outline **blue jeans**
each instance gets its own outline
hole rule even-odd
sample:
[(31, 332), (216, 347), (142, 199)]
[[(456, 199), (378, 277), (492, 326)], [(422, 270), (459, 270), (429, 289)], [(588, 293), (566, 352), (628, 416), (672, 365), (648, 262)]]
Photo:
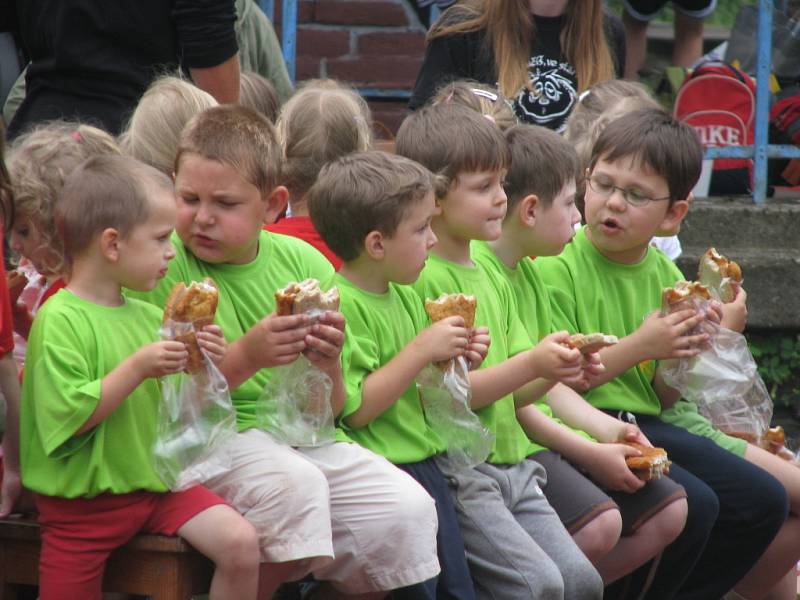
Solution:
[(715, 444), (712, 440), (692, 434), (683, 429), (666, 423), (654, 416), (635, 415), (638, 425), (654, 446), (665, 448), (672, 463), (669, 475), (676, 482), (684, 486), (688, 499), (688, 516), (684, 531), (664, 552), (651, 588), (647, 595), (648, 599), (714, 600), (720, 598), (738, 583), (757, 561), (772, 541), (788, 515), (788, 498), (783, 486), (767, 472)]

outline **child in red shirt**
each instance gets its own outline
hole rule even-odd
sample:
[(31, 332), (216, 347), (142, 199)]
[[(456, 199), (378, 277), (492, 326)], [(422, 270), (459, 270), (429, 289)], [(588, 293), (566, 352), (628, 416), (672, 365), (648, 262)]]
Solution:
[(311, 82), (297, 92), (283, 107), (276, 124), (283, 154), (283, 161), (281, 169), (282, 182), (288, 192), (289, 216), (265, 227), (269, 231), (299, 238), (309, 243), (322, 253), (332, 264), (337, 271), (341, 265), (341, 259), (330, 250), (315, 228), (308, 214), (305, 198), (307, 192), (316, 180), (323, 166), (335, 159), (350, 153), (369, 149), (371, 142), (371, 115), (365, 101), (355, 92), (331, 80), (319, 80)]

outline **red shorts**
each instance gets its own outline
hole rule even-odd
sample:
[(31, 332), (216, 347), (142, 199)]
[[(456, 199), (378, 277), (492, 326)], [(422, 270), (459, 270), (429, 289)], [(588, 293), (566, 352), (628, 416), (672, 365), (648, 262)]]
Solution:
[(91, 499), (83, 498), (68, 499), (36, 494), (35, 498), (42, 532), (42, 549), (40, 561), (40, 600), (100, 600), (102, 581), (106, 560), (113, 551), (127, 542), (137, 533), (153, 533), (172, 535), (189, 520), (206, 509), (226, 502), (202, 486), (195, 486), (185, 491), (173, 493), (136, 492), (125, 494), (102, 494)]

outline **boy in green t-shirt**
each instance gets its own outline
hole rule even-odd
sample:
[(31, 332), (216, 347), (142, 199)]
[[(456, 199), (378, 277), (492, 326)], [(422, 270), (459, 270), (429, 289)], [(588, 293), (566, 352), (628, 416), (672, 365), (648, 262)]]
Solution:
[[(211, 598), (256, 598), (258, 573), (258, 546), (254, 528), (220, 498), (200, 485), (172, 494), (153, 469), (152, 456), (161, 392), (156, 378), (185, 369), (188, 353), (180, 341), (157, 341), (162, 312), (149, 304), (121, 295), (122, 287), (143, 291), (154, 288), (174, 254), (170, 241), (176, 214), (170, 179), (152, 168), (126, 157), (104, 156), (90, 159), (72, 173), (64, 185), (56, 214), (69, 267), (69, 284), (42, 307), (31, 329), (21, 411), (21, 451), (23, 484), (34, 492), (42, 531), (40, 570), (40, 596), (45, 600), (59, 598), (100, 599), (104, 564), (111, 552), (139, 532), (179, 534), (216, 563)], [(220, 328), (211, 325), (197, 335), (201, 345), (218, 362), (225, 352)]]
[(344, 340), (344, 317), (336, 311), (323, 314), (315, 324), (305, 315), (275, 316), (275, 290), (308, 278), (330, 280), (334, 270), (324, 256), (302, 240), (261, 230), (263, 225), (271, 222), (285, 209), (287, 190), (278, 184), (280, 149), (273, 126), (263, 117), (244, 107), (219, 106), (197, 115), (183, 131), (176, 159), (175, 187), (178, 207), (176, 253), (165, 278), (146, 300), (161, 306), (174, 283), (212, 277), (221, 291), (216, 317), (231, 344), (220, 368), (228, 380), (240, 431), (229, 446), (233, 464), (229, 472), (204, 482), (238, 509), (257, 528), (263, 562), (259, 592), (266, 598), (283, 581), (299, 578), (310, 571), (326, 584), (316, 592), (323, 599), (357, 594), (364, 598), (382, 598), (391, 589), (421, 583), (439, 572), (435, 543), (436, 513), (431, 497), (410, 477), (379, 456), (349, 441), (342, 431), (337, 432), (340, 441), (320, 447), (293, 448), (277, 442), (256, 421), (256, 404), (276, 366), (292, 363), (302, 354), (332, 379), (331, 405), (336, 416), (344, 406), (345, 392), (339, 356)]
[[(620, 343), (601, 351), (606, 372), (594, 375), (585, 399), (595, 407), (629, 421), (635, 421), (652, 444), (666, 449), (672, 464), (669, 476), (685, 488), (689, 507), (686, 527), (678, 539), (665, 550), (650, 592), (653, 597), (719, 598), (736, 585), (753, 567), (781, 527), (787, 515), (786, 491), (774, 477), (707, 439), (661, 420), (662, 406), (671, 406), (678, 394), (663, 384), (656, 360), (696, 356), (708, 335), (692, 332), (706, 317), (690, 309), (663, 316), (659, 313), (662, 291), (684, 277), (667, 257), (649, 246), (650, 238), (664, 231), (675, 231), (689, 208), (688, 197), (699, 175), (702, 149), (693, 130), (657, 108), (633, 112), (609, 124), (596, 141), (586, 178), (586, 224), (560, 256), (536, 259), (535, 267), (549, 287), (555, 325), (585, 332), (600, 331), (620, 337)], [(761, 578), (760, 593), (770, 588), (798, 557), (783, 550), (772, 557), (770, 568), (778, 570), (771, 582)], [(704, 548), (698, 559), (692, 546)]]
[[(492, 341), (482, 367), (471, 374), (472, 405), (483, 424), (495, 434), (495, 442), (487, 461), (471, 469), (459, 470), (444, 456), (437, 461), (450, 482), (467, 557), (479, 597), (515, 598), (564, 597), (571, 598), (601, 598), (603, 580), (572, 539), (540, 490), (547, 478), (543, 467), (528, 457), (541, 448), (531, 443), (516, 417), (516, 407), (531, 403), (545, 392), (541, 378), (578, 382), (584, 375), (580, 353), (561, 344), (569, 337), (566, 332), (551, 334), (534, 347), (517, 316), (513, 292), (507, 282), (473, 262), (469, 247), (472, 240), (499, 237), (507, 203), (501, 183), (510, 161), (508, 145), (495, 124), (465, 107), (444, 104), (425, 108), (406, 118), (397, 135), (397, 153), (418, 161), (437, 175), (436, 211), (431, 224), (438, 240), (414, 288), (421, 299), (436, 298), (442, 293), (461, 292), (477, 296), (476, 324), (488, 326)], [(547, 427), (543, 413), (540, 422)]]
[[(531, 457), (546, 467), (548, 479), (542, 490), (580, 547), (598, 569), (607, 585), (652, 559), (680, 534), (685, 521), (687, 506), (683, 489), (666, 477), (644, 484), (626, 466), (625, 457), (638, 454), (632, 447), (613, 442), (625, 440), (647, 443), (634, 425), (624, 423), (591, 406), (577, 393), (563, 384), (555, 383), (548, 395), (536, 403), (519, 409), (518, 416), (524, 427), (530, 420), (527, 412), (539, 410), (560, 421), (563, 426), (549, 442), (543, 441), (534, 427), (528, 431), (529, 437), (547, 447)], [(558, 255), (572, 238), (580, 216), (575, 204), (576, 184), (579, 169), (576, 151), (561, 136), (545, 128), (519, 124), (505, 133), (513, 157), (504, 188), (508, 198), (508, 210), (500, 237), (494, 241), (472, 243), (475, 261), (509, 281), (515, 293), (520, 318), (535, 342), (552, 330), (550, 301), (546, 287), (536, 271), (531, 256)], [(598, 540), (610, 540), (621, 530), (624, 535), (615, 543), (598, 545)]]
[(447, 484), (433, 458), (446, 450), (440, 438), (426, 421), (415, 379), (426, 365), (465, 354), (479, 363), (489, 344), (485, 329), (470, 338), (462, 317), (450, 317), (430, 325), (421, 301), (410, 287), (422, 270), (430, 247), (437, 241), (429, 226), (434, 210), (433, 176), (428, 170), (411, 160), (381, 152), (364, 152), (340, 158), (324, 168), (308, 195), (311, 218), (327, 245), (345, 261), (331, 283), (338, 288), (349, 329), (342, 355), (347, 397), (340, 419), (349, 436), (365, 447), (381, 455), (415, 478), (435, 500), (438, 518), (437, 547), (441, 569), (439, 577), (394, 596), (415, 599), (435, 598), (470, 599), (476, 598), (466, 561), (464, 547)]

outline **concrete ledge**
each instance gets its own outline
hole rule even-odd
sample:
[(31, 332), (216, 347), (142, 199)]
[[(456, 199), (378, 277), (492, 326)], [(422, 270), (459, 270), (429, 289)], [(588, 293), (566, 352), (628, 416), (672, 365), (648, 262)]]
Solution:
[(691, 208), (679, 235), (685, 252), (676, 263), (688, 279), (696, 279), (699, 257), (711, 246), (741, 265), (744, 277), (744, 286), (748, 293), (749, 327), (764, 329), (800, 329), (800, 237), (797, 230), (800, 223), (800, 202), (771, 201), (757, 206), (748, 199), (698, 199)]

